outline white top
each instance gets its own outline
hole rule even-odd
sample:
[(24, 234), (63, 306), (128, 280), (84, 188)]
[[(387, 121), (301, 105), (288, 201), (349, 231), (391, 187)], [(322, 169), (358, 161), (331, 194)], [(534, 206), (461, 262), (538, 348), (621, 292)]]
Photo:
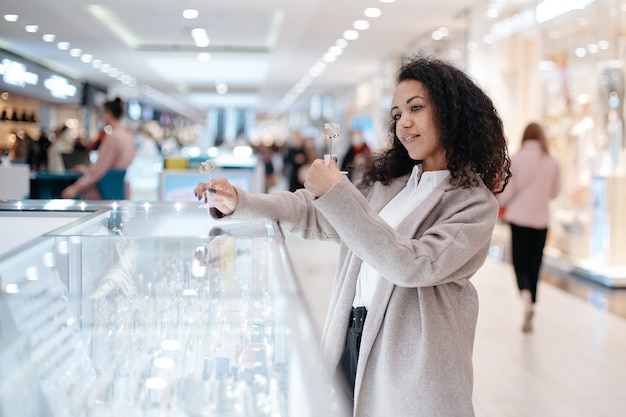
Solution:
[[(379, 215), (393, 228), (397, 227), (418, 205), (422, 203), (433, 190), (448, 177), (450, 172), (447, 170), (422, 172), (420, 180), (420, 166), (416, 165), (413, 169), (412, 173), (405, 187), (380, 211)], [(378, 272), (366, 262), (363, 262), (359, 273), (355, 297), (353, 303), (353, 307), (364, 306), (369, 309), (376, 285)]]

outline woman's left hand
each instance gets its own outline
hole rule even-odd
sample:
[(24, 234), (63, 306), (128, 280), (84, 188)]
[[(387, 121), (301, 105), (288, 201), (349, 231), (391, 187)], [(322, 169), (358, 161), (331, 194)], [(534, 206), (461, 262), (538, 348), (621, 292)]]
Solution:
[(336, 160), (331, 159), (329, 166), (326, 166), (324, 160), (320, 159), (313, 160), (313, 162), (307, 174), (304, 184), (305, 188), (316, 197), (320, 197), (332, 187), (337, 182), (341, 179), (342, 175), (341, 171), (338, 169)]

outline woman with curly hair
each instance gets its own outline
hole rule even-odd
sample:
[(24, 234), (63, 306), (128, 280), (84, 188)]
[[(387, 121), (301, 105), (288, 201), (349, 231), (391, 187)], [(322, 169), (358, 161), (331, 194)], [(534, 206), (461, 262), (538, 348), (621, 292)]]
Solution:
[(201, 200), (211, 188), (212, 216), (235, 219), (268, 218), (276, 220), (288, 231), (305, 238), (332, 239), (340, 244), (338, 265), (322, 339), (322, 348), (325, 364), (345, 381), (352, 401), (354, 416), (473, 416), (472, 392), (473, 380), (472, 352), (478, 311), (478, 297), (470, 279), (484, 263), (498, 213), (498, 203), (494, 195), (508, 182), (510, 161), (502, 123), (490, 98), (462, 71), (436, 58), (417, 56), (407, 59), (399, 70), (389, 121), (390, 147), (376, 156), (371, 167), (357, 187), (342, 175), (335, 163), (316, 160), (312, 165), (302, 191), (251, 195), (221, 179), (199, 184), (193, 191)]

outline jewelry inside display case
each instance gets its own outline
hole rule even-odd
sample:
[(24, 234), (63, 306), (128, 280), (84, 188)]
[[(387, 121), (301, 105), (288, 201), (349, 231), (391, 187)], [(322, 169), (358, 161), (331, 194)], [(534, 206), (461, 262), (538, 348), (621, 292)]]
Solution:
[[(318, 347), (319, 340), (296, 283), (279, 226), (273, 222), (233, 222), (213, 220), (195, 204), (167, 203), (140, 204), (125, 202), (110, 207), (100, 206), (90, 213), (6, 253), (0, 259), (0, 415), (51, 416), (347, 416), (344, 401), (332, 378), (321, 371)], [(39, 206), (41, 217), (47, 212)]]

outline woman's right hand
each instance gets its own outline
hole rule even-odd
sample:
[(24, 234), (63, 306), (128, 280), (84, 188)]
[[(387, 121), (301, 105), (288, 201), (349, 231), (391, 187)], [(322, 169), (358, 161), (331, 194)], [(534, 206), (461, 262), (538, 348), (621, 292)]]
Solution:
[(208, 183), (199, 183), (194, 189), (194, 195), (201, 201), (208, 203), (225, 215), (230, 215), (235, 211), (238, 201), (238, 196), (234, 187), (224, 178), (218, 178)]

